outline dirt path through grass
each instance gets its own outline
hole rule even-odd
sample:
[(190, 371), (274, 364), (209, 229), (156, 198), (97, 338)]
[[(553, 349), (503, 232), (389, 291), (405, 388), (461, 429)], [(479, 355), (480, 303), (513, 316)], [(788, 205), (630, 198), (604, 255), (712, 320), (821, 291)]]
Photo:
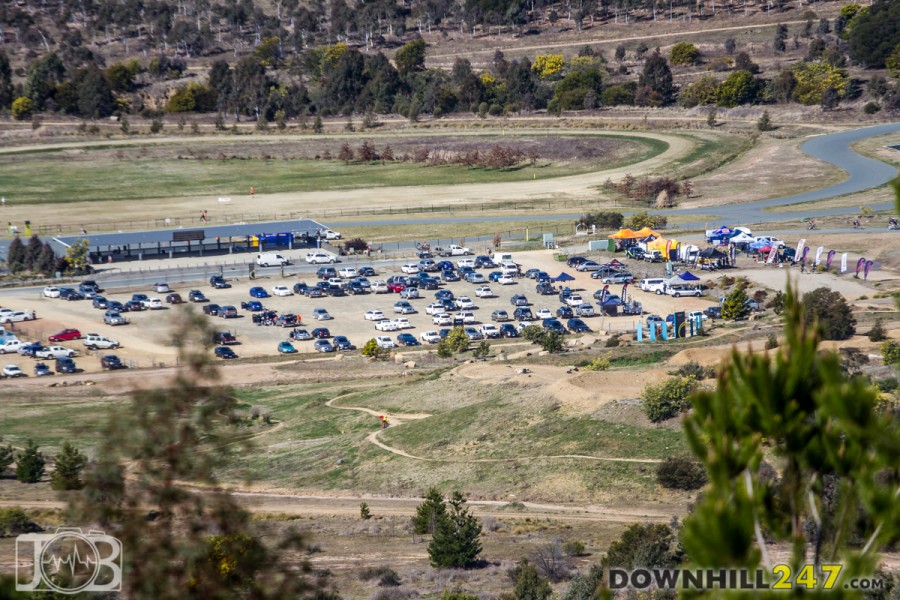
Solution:
[[(447, 458), (432, 458), (413, 455), (394, 447), (387, 445), (378, 438), (385, 429), (380, 429), (371, 433), (366, 437), (367, 441), (390, 453), (417, 461), (449, 463), (497, 463), (555, 459), (574, 459), (607, 462), (618, 462), (652, 464), (657, 464), (663, 461), (656, 459), (624, 458), (600, 457), (576, 454), (547, 455), (543, 456), (522, 456), (503, 458), (469, 458), (456, 460)], [(340, 410), (358, 411), (377, 417), (387, 413), (383, 411), (378, 411), (363, 407), (335, 406), (334, 402), (346, 396), (346, 394), (331, 399), (326, 402), (326, 406)], [(391, 428), (401, 426), (404, 420), (417, 420), (427, 418), (433, 415), (422, 413), (399, 414), (389, 414), (389, 419), (392, 423)]]

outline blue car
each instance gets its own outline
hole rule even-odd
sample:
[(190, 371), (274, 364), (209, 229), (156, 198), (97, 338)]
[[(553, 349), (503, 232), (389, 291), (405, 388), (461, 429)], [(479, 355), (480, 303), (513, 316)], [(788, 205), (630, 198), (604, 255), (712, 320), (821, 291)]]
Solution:
[(509, 338), (514, 338), (519, 337), (519, 333), (515, 326), (510, 323), (504, 323), (500, 325), (500, 333), (502, 337)]
[(574, 317), (574, 313), (571, 307), (567, 306), (568, 305), (564, 305), (559, 307), (556, 311), (556, 316), (561, 319), (571, 319)]
[(490, 282), (496, 282), (502, 277), (502, 273), (498, 271), (494, 271), (490, 273), (489, 273), (488, 277), (487, 277)]
[(257, 298), (268, 298), (269, 296), (268, 292), (262, 287), (252, 287), (249, 291), (250, 297)]
[(418, 346), (420, 345), (419, 341), (415, 337), (415, 336), (409, 333), (402, 333), (397, 336), (397, 341), (399, 345), (406, 346)]
[(357, 269), (357, 273), (361, 276), (366, 277), (373, 277), (377, 275), (373, 267), (368, 266), (364, 266)]
[(441, 280), (445, 282), (455, 282), (460, 280), (460, 278), (456, 271), (450, 270), (442, 270), (441, 273)]
[(257, 300), (252, 300), (242, 304), (242, 308), (249, 311), (254, 312), (259, 312), (264, 310), (262, 303)]
[(305, 282), (299, 282), (293, 285), (293, 293), (300, 295), (305, 295), (308, 287)]
[(456, 265), (451, 261), (443, 260), (438, 262), (436, 266), (437, 266), (440, 271), (456, 271)]
[(297, 351), (291, 343), (287, 341), (281, 341), (278, 345), (277, 349), (279, 353), (285, 354), (296, 353)]
[(454, 298), (452, 291), (445, 289), (436, 292), (434, 296), (436, 300), (440, 301), (446, 298), (452, 301)]

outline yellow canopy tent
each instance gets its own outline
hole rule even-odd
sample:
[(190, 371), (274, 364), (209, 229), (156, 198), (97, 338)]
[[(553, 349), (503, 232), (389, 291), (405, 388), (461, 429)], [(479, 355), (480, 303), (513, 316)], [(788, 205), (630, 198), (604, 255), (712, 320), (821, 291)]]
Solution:
[(616, 233), (608, 236), (609, 238), (614, 239), (634, 239), (640, 237), (640, 236), (630, 229), (624, 228), (626, 229), (622, 229)]
[(654, 249), (659, 250), (664, 252), (668, 242), (671, 241), (671, 248), (673, 249), (677, 248), (680, 243), (675, 240), (668, 240), (660, 237), (652, 241), (647, 243), (648, 249)]

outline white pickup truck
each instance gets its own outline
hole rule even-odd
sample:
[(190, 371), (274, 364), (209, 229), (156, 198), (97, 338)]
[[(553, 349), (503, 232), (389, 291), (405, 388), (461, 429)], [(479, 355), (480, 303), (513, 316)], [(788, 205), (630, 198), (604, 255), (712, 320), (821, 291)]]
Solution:
[(471, 249), (457, 245), (451, 245), (445, 248), (436, 248), (438, 255), (443, 257), (450, 256), (467, 256), (472, 254)]

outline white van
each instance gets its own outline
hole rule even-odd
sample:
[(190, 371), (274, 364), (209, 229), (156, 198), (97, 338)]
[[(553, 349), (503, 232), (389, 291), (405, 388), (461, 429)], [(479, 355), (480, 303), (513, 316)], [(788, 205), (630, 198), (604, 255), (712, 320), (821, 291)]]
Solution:
[(639, 286), (642, 291), (655, 293), (661, 296), (664, 292), (664, 285), (666, 280), (663, 278), (645, 278), (640, 281)]
[(493, 258), (494, 262), (498, 264), (504, 262), (514, 262), (512, 253), (496, 253)]
[(284, 266), (289, 264), (289, 260), (277, 253), (263, 253), (257, 255), (257, 264), (264, 267), (275, 266)]

